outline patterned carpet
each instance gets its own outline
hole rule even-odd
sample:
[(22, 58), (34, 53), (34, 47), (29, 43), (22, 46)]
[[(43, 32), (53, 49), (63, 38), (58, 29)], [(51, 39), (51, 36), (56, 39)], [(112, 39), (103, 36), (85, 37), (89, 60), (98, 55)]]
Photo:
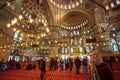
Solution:
[[(23, 69), (19, 70), (13, 69), (10, 69), (0, 72), (0, 80), (40, 80), (40, 70), (39, 69), (25, 70)], [(71, 71), (68, 70), (64, 71), (57, 70), (51, 71), (47, 70), (47, 71), (44, 77), (44, 80), (90, 80), (90, 76), (88, 72), (88, 75), (84, 75), (82, 70), (81, 68), (80, 73), (79, 75), (76, 75), (75, 70)], [(120, 70), (115, 70), (114, 72), (116, 80), (120, 80)]]

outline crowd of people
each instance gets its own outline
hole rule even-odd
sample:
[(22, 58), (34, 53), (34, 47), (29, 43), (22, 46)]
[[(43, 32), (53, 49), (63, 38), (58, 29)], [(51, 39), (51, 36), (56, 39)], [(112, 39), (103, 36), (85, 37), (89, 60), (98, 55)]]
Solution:
[[(72, 57), (65, 58), (67, 57), (63, 58), (60, 58), (60, 70), (65, 70), (69, 69), (71, 72), (73, 67), (73, 63), (75, 64), (76, 68), (75, 67), (76, 71), (76, 74), (80, 74), (79, 73), (81, 65), (83, 66), (83, 72), (86, 76), (87, 75), (88, 67), (87, 67), (89, 63), (90, 67), (90, 80), (115, 80), (114, 75), (112, 69), (108, 63), (104, 62), (102, 58), (97, 50), (92, 50), (90, 53), (91, 60), (90, 60), (88, 64), (88, 60), (87, 57), (84, 57), (82, 60), (78, 57), (77, 56), (74, 60)], [(53, 58), (51, 58), (50, 63), (50, 70), (56, 70), (53, 68), (56, 68), (57, 63), (55, 59)], [(44, 76), (46, 72), (45, 59), (44, 57), (43, 62), (44, 60), (44, 69), (41, 69), (41, 76), (40, 74), (41, 80), (43, 80), (43, 76)], [(41, 64), (42, 66), (43, 64), (43, 63)]]
[[(103, 60), (99, 53), (98, 54), (97, 50), (94, 50), (90, 52), (90, 58), (91, 58), (89, 61), (87, 56), (82, 57), (84, 58), (76, 57), (74, 58), (73, 56), (65, 57), (58, 58), (56, 57), (51, 57), (51, 59), (49, 61), (49, 70), (55, 70), (59, 67), (60, 71), (67, 70), (72, 71), (75, 65), (75, 70), (77, 75), (81, 74), (80, 73), (79, 70), (80, 72), (80, 68), (84, 70), (83, 71), (84, 75), (87, 75), (88, 74), (88, 65), (90, 69), (89, 70), (90, 70), (91, 80), (115, 80), (114, 77), (112, 70), (112, 68), (105, 62)], [(5, 63), (4, 60), (4, 58), (0, 63), (0, 71), (7, 70), (5, 69), (12, 68), (21, 69), (21, 66), (19, 62), (15, 62), (14, 60), (10, 60), (9, 62)], [(40, 71), (41, 69), (40, 79), (43, 80), (43, 78), (46, 72), (46, 59), (47, 58), (43, 57), (39, 60), (38, 59), (39, 64), (38, 64), (39, 66)], [(36, 65), (34, 63), (32, 64), (28, 64), (26, 68), (26, 70), (36, 69)], [(59, 65), (58, 64), (59, 62)]]
[[(74, 58), (73, 56), (68, 56), (70, 57), (63, 57), (59, 58), (59, 59), (55, 57), (51, 57), (50, 61), (49, 62), (49, 70), (55, 70), (59, 67), (61, 72), (63, 70), (68, 70), (72, 71), (74, 66), (75, 66), (76, 72), (76, 74), (79, 74), (80, 67), (82, 66), (83, 67), (83, 71), (85, 75), (87, 75), (88, 67), (88, 60), (87, 56), (85, 56), (82, 58), (78, 57)], [(58, 63), (59, 63), (59, 64), (58, 65)]]
[(20, 63), (13, 60), (11, 60), (7, 62), (3, 61), (5, 60), (3, 58), (0, 62), (0, 71), (4, 71), (4, 70), (13, 68), (20, 69), (21, 69), (21, 67)]

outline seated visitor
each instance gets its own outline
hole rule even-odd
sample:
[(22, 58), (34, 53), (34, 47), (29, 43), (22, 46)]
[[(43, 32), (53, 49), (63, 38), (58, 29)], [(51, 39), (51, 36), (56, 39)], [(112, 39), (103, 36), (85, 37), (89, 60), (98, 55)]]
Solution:
[(21, 69), (21, 66), (19, 62), (18, 63), (17, 61), (15, 65), (17, 69)]
[(32, 68), (32, 64), (29, 64), (26, 68), (26, 70), (31, 70)]

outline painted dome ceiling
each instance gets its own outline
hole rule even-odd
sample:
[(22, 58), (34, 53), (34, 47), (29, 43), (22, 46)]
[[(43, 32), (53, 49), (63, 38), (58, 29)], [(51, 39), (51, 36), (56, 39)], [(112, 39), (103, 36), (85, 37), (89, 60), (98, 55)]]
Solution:
[(55, 6), (62, 9), (71, 9), (76, 7), (83, 3), (83, 0), (50, 0), (51, 3)]
[[(25, 38), (28, 35), (35, 35), (37, 38), (40, 35), (45, 33), (46, 34), (51, 38), (58, 38), (60, 33), (65, 32), (63, 33), (68, 33), (72, 31), (70, 30), (81, 30), (81, 28), (85, 27), (89, 27), (90, 21), (92, 22), (91, 18), (87, 12), (84, 10), (86, 9), (85, 6), (81, 8), (80, 4), (84, 5), (86, 3), (82, 0), (25, 0), (19, 1), (17, 4), (17, 0), (13, 3), (15, 4), (15, 9), (11, 10), (12, 9), (8, 9), (9, 7), (10, 6), (5, 6), (3, 10), (7, 9), (9, 14), (11, 11), (11, 14), (14, 13), (14, 19), (13, 17), (9, 19), (10, 21), (6, 23), (8, 24), (9, 22), (8, 28), (15, 31), (19, 30), (21, 35), (25, 33)], [(19, 15), (22, 15), (23, 17), (23, 19), (22, 20), (18, 20)], [(33, 23), (32, 24), (29, 20), (32, 18), (33, 19)], [(47, 30), (51, 32), (49, 34), (47, 31)], [(4, 3), (0, 3), (1, 6)], [(13, 21), (16, 21), (16, 23), (13, 23)], [(1, 13), (3, 12), (1, 8)], [(63, 8), (61, 7), (62, 5), (63, 7)], [(7, 24), (6, 27), (7, 29)], [(9, 26), (11, 25), (12, 27)], [(12, 36), (14, 33), (13, 31), (13, 33)], [(59, 8), (58, 6), (59, 4)], [(18, 4), (20, 5), (17, 5)], [(13, 25), (14, 24), (16, 25)]]
[(21, 9), (21, 10), (24, 15), (25, 12), (32, 15), (32, 16), (37, 17), (44, 17), (45, 19), (45, 14), (44, 7), (41, 5), (42, 3), (40, 5), (39, 0), (23, 0), (22, 4), (23, 2)]
[[(65, 26), (76, 26), (76, 25), (82, 24), (83, 22), (85, 22), (85, 21), (88, 22), (88, 19), (85, 17), (81, 15), (81, 13), (80, 12), (76, 12), (76, 13), (75, 12), (72, 12), (66, 15), (66, 16), (64, 17), (64, 19), (63, 19), (63, 25), (65, 25)], [(76, 14), (77, 13), (77, 14)]]

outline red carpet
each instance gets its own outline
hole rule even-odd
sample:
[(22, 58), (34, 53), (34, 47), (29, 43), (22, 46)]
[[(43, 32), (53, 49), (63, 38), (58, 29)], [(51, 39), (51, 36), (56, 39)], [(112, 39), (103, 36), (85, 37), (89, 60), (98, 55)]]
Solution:
[[(0, 80), (40, 80), (40, 70), (39, 69), (27, 70), (29, 71), (25, 70), (21, 69), (22, 70), (10, 69), (8, 70), (7, 70), (0, 72)], [(59, 71), (61, 70), (49, 71), (47, 69), (47, 71), (44, 77), (44, 80), (90, 80), (90, 78), (89, 74), (85, 76), (82, 71), (83, 70), (81, 70), (79, 75), (77, 75), (75, 74), (75, 70), (71, 71), (67, 70), (68, 71)], [(116, 70), (115, 72), (114, 70), (116, 80), (120, 80), (120, 70)]]

